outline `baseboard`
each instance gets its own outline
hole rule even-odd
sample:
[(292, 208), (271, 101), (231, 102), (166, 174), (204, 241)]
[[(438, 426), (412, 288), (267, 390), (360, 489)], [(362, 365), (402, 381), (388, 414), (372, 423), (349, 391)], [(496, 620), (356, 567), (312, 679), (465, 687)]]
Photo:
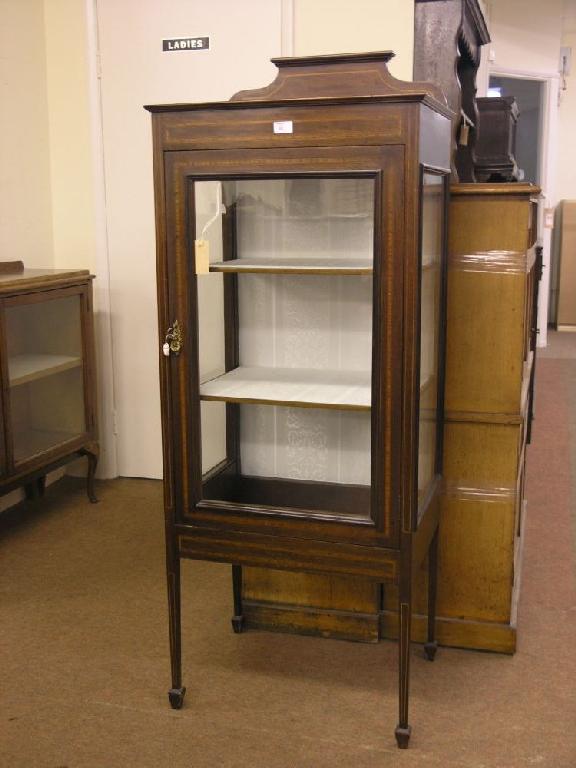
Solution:
[[(504, 624), (438, 617), (436, 623), (436, 635), (439, 644), (444, 646), (476, 650), (480, 650), (512, 654), (516, 652), (516, 626), (512, 624)], [(397, 613), (390, 611), (384, 611), (381, 615), (380, 628), (382, 638), (397, 639)], [(427, 617), (417, 614), (412, 617), (412, 641), (424, 643), (427, 638)]]
[(282, 605), (279, 606), (249, 601), (243, 601), (244, 628), (333, 638), (372, 643), (379, 642), (379, 618), (377, 614), (370, 614)]
[[(377, 615), (280, 605), (274, 606), (268, 604), (244, 601), (243, 612), (246, 629), (262, 630), (349, 640), (360, 642), (376, 643), (381, 639), (397, 639), (397, 614), (392, 611), (384, 611)], [(507, 624), (438, 617), (436, 624), (437, 640), (441, 646), (514, 654), (516, 650), (517, 629), (514, 623)], [(427, 635), (427, 617), (416, 613), (412, 619), (412, 641), (425, 643)]]
[[(0, 497), (0, 514), (16, 506), (24, 501), (26, 497), (23, 488), (18, 488)], [(61, 467), (51, 472), (47, 473), (46, 478), (46, 488), (61, 479), (65, 473), (65, 467)]]

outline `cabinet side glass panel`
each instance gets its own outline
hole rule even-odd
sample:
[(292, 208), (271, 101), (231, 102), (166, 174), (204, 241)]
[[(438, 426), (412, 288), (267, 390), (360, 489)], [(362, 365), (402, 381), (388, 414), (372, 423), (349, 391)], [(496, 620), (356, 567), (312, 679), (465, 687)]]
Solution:
[(241, 179), (195, 182), (196, 239), (208, 244), (209, 272), (198, 276), (199, 358), (203, 498), (265, 507), (301, 509), (355, 517), (370, 516), (372, 304), (372, 278), (374, 231), (374, 181), (370, 178)]
[(85, 431), (83, 363), (80, 304), (80, 296), (71, 296), (9, 307), (6, 310), (6, 328), (12, 443), (14, 462), (18, 464), (82, 435)]
[(419, 496), (423, 495), (433, 479), (436, 472), (438, 389), (440, 317), (441, 274), (444, 231), (444, 176), (430, 173), (423, 173), (422, 195), (421, 272), (421, 292), (420, 391), (418, 469), (418, 488)]

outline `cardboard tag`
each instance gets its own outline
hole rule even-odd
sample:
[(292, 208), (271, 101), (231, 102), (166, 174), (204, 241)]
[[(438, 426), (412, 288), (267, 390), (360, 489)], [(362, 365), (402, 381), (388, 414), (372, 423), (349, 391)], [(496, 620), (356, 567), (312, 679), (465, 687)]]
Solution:
[(209, 274), (209, 242), (206, 240), (195, 240), (195, 267), (196, 274)]
[(469, 138), (469, 125), (464, 121), (461, 125), (459, 140), (459, 144), (462, 146), (467, 146)]

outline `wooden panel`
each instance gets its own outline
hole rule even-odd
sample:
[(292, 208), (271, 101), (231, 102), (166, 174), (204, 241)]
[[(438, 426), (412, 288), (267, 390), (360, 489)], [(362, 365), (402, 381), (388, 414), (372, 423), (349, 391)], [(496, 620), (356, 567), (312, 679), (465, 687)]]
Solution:
[(516, 482), (522, 435), (524, 431), (524, 424), (509, 425), (467, 422), (447, 422), (445, 426), (444, 461), (444, 477), (447, 485), (468, 488), (483, 488), (487, 487), (513, 489)]
[(363, 613), (378, 612), (378, 587), (374, 583), (350, 577), (338, 577), (269, 570), (258, 568), (245, 568), (244, 573), (244, 596), (247, 600), (263, 603), (282, 603), (289, 606), (306, 607)]
[(267, 605), (243, 601), (243, 612), (246, 628), (319, 636), (361, 642), (379, 642), (379, 613), (367, 614), (338, 611), (333, 609), (327, 610), (316, 608), (296, 608), (281, 604)]
[[(480, 251), (496, 250), (525, 252), (529, 246), (531, 221), (530, 205), (530, 196), (516, 196), (459, 194), (459, 187), (452, 187), (450, 215), (449, 254), (454, 255)], [(481, 189), (485, 185), (473, 185)]]
[(187, 535), (185, 526), (178, 526), (180, 555), (183, 557), (267, 568), (356, 576), (377, 581), (396, 581), (398, 577), (398, 565), (399, 553), (393, 550), (310, 540), (305, 541), (283, 537), (241, 533), (200, 528), (194, 528), (193, 535)]
[[(470, 649), (478, 649), (509, 654), (515, 653), (516, 647), (517, 630), (515, 624), (463, 620), (438, 617), (436, 624), (436, 634), (438, 643), (442, 646)], [(380, 632), (381, 636), (387, 638), (397, 638), (397, 612), (386, 611), (381, 615)], [(421, 643), (425, 642), (427, 638), (427, 617), (423, 614), (417, 614), (412, 617), (412, 629), (411, 636), (413, 641)]]
[(509, 622), (511, 609), (515, 532), (516, 493), (511, 493), (507, 500), (465, 499), (455, 496), (445, 497), (442, 501), (442, 516), (439, 560), (440, 564), (438, 610), (440, 616), (450, 618), (494, 621), (504, 623)]
[[(441, 508), (438, 598), (437, 608), (438, 616), (447, 619), (509, 623), (511, 618), (515, 544), (516, 493), (511, 491), (505, 498), (496, 496), (459, 496), (455, 494), (441, 498)], [(414, 593), (415, 612), (426, 613), (427, 599), (427, 572), (424, 564), (417, 572)], [(387, 584), (384, 591), (384, 608), (390, 611), (396, 610), (398, 597), (396, 588)]]
[(254, 568), (243, 568), (243, 608), (248, 628), (323, 636), (365, 642), (376, 642), (379, 638), (380, 586), (362, 579)]
[[(400, 105), (392, 112), (378, 104), (361, 104), (348, 106), (346, 110), (334, 110), (328, 113), (326, 108), (293, 104), (288, 109), (280, 107), (266, 107), (235, 109), (228, 112), (218, 109), (195, 112), (180, 112), (156, 114), (153, 119), (160, 132), (160, 139), (165, 150), (248, 148), (321, 146), (366, 145), (400, 144), (404, 139), (410, 111), (417, 108), (409, 105)], [(293, 123), (293, 134), (273, 134), (274, 121), (290, 119)]]
[(0, 294), (6, 295), (20, 291), (37, 289), (44, 290), (91, 281), (93, 279), (88, 270), (60, 270), (38, 269), (19, 270), (0, 273)]
[(450, 268), (448, 280), (448, 315), (446, 382), (445, 401), (447, 411), (466, 411), (492, 413), (520, 414), (524, 358), (524, 332), (526, 293), (526, 275), (514, 273), (482, 273)]

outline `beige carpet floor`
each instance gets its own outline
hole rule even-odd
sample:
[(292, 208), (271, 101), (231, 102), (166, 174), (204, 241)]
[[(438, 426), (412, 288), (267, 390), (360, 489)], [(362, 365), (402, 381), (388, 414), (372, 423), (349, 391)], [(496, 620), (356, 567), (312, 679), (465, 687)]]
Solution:
[(442, 648), (433, 665), (423, 661), (419, 645), (413, 648), (411, 717), (414, 729), (410, 750), (399, 753), (392, 736), (396, 718), (396, 648), (392, 642), (370, 645), (257, 632), (234, 635), (230, 628), (231, 603), (230, 570), (226, 566), (187, 562), (183, 566), (185, 707), (173, 712), (168, 705), (169, 674), (160, 482), (124, 479), (99, 483), (100, 504), (88, 505), (80, 481), (66, 480), (51, 488), (39, 507), (25, 509), (16, 523), (3, 525), (0, 541), (0, 768), (228, 768), (368, 768), (425, 766), (429, 768), (576, 768), (576, 596), (573, 528), (576, 442), (576, 354), (548, 355), (539, 361), (537, 419), (529, 455), (527, 494), (529, 500), (523, 582), (519, 614), (519, 651), (514, 657)]

